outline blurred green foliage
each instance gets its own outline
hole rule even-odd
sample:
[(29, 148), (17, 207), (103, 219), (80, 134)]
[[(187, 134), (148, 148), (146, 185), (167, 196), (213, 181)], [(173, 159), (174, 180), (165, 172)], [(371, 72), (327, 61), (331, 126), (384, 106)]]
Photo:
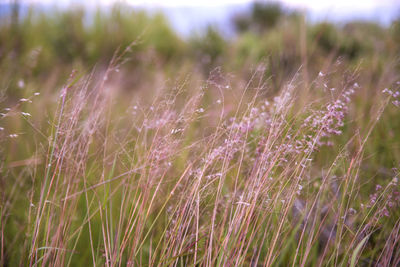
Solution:
[(202, 36), (194, 36), (190, 41), (190, 45), (193, 52), (195, 59), (208, 69), (207, 67), (212, 66), (217, 64), (221, 65), (226, 57), (227, 56), (228, 44), (227, 42), (215, 28), (209, 26), (206, 31), (206, 33)]
[(234, 23), (235, 27), (239, 32), (243, 32), (251, 30), (256, 32), (261, 33), (274, 27), (279, 23), (281, 19), (287, 16), (286, 12), (283, 8), (279, 3), (269, 3), (265, 4), (256, 2), (253, 6), (249, 15), (244, 14), (240, 14), (234, 17)]
[(150, 16), (144, 12), (132, 10), (116, 4), (109, 12), (98, 10), (93, 14), (89, 14), (82, 9), (77, 9), (66, 11), (39, 11), (32, 8), (19, 21), (16, 26), (11, 23), (11, 18), (0, 26), (0, 50), (2, 55), (1, 64), (14, 64), (19, 66), (26, 63), (30, 63), (30, 69), (35, 73), (50, 71), (54, 66), (75, 64), (80, 63), (87, 67), (91, 67), (95, 64), (108, 62), (119, 48), (124, 48), (133, 42), (137, 43), (132, 47), (133, 52), (142, 53), (153, 49), (160, 60), (169, 60), (179, 58), (183, 52), (183, 45), (182, 41), (171, 28), (163, 15), (157, 14)]
[[(117, 50), (122, 50), (132, 44), (125, 68), (131, 74), (123, 86), (130, 90), (145, 81), (154, 80), (155, 75), (163, 74), (165, 79), (178, 70), (187, 73), (199, 71), (205, 78), (215, 68), (221, 66), (225, 70), (237, 73), (245, 79), (249, 78), (255, 66), (261, 63), (265, 66), (265, 75), (272, 81), (274, 89), (278, 91), (282, 84), (302, 68), (309, 73), (317, 73), (339, 59), (353, 69), (364, 67), (369, 70), (361, 74), (371, 81), (371, 86), (376, 85), (388, 59), (393, 60), (397, 58), (400, 51), (400, 20), (395, 21), (388, 27), (369, 22), (352, 22), (342, 25), (325, 22), (310, 24), (302, 13), (288, 9), (276, 3), (268, 4), (256, 2), (249, 11), (233, 16), (232, 22), (237, 31), (234, 37), (226, 38), (217, 28), (210, 26), (202, 33), (184, 38), (174, 31), (163, 14), (159, 13), (150, 14), (122, 4), (115, 5), (108, 10), (100, 9), (89, 11), (83, 9), (55, 10), (40, 10), (32, 7), (20, 17), (16, 11), (3, 16), (0, 25), (0, 67), (5, 77), (1, 85), (9, 90), (9, 94), (17, 98), (21, 96), (16, 89), (19, 80), (28, 80), (33, 83), (41, 84), (44, 80), (52, 81), (55, 87), (66, 79), (72, 69), (90, 71), (95, 67), (104, 69)], [(397, 64), (393, 64), (394, 71), (399, 68)]]
[(300, 12), (287, 10), (277, 3), (265, 4), (256, 2), (248, 13), (239, 14), (233, 17), (232, 21), (237, 30), (237, 36), (231, 39), (225, 39), (218, 30), (210, 26), (203, 34), (190, 37), (187, 41), (176, 34), (162, 13), (150, 15), (140, 10), (136, 10), (124, 5), (116, 5), (109, 10), (98, 10), (91, 13), (82, 9), (42, 11), (32, 8), (18, 19), (15, 13), (10, 13), (9, 17), (3, 17), (0, 27), (0, 65), (2, 69), (6, 68), (11, 69), (25, 66), (24, 71), (34, 76), (41, 76), (57, 67), (61, 73), (72, 68), (90, 69), (95, 65), (105, 65), (119, 48), (124, 48), (133, 42), (130, 65), (133, 70), (149, 67), (149, 63), (162, 66), (169, 65), (176, 66), (189, 59), (191, 63), (201, 66), (207, 73), (216, 66), (223, 66), (229, 69), (242, 69), (242, 63), (255, 64), (262, 62), (266, 63), (271, 75), (274, 68), (284, 69), (285, 76), (291, 75), (307, 60), (307, 67), (315, 71), (321, 68), (323, 62), (328, 56), (332, 58), (341, 57), (356, 64), (359, 59), (367, 60), (374, 57), (385, 58), (397, 53), (400, 49), (399, 21), (394, 22), (391, 27), (386, 28), (373, 23), (361, 22), (354, 22), (339, 26), (326, 22), (308, 25), (304, 16)]

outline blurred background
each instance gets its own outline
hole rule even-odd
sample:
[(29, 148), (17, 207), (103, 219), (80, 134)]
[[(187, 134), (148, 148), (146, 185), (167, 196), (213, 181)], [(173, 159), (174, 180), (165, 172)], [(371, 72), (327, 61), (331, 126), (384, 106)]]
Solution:
[[(181, 70), (188, 73), (199, 73), (206, 76), (218, 65), (228, 72), (233, 71), (246, 79), (252, 67), (261, 62), (266, 65), (266, 75), (272, 77), (275, 87), (279, 88), (281, 82), (303, 66), (307, 72), (317, 72), (339, 58), (355, 66), (359, 66), (361, 57), (363, 65), (373, 63), (371, 71), (379, 71), (387, 58), (398, 57), (400, 38), (400, 2), (393, 0), (344, 1), (286, 0), (278, 2), (264, 1), (184, 1), (180, 0), (164, 1), (120, 1), (102, 0), (90, 1), (16, 0), (0, 2), (0, 67), (7, 84), (2, 86), (10, 89), (10, 94), (18, 94), (17, 88), (28, 80), (32, 83), (46, 81), (51, 88), (62, 82), (72, 69), (89, 71), (95, 67), (100, 68), (107, 64), (117, 50), (135, 42), (129, 61), (123, 66), (132, 74), (122, 83), (129, 91), (144, 84), (155, 74), (168, 78), (172, 69), (175, 75)], [(15, 71), (23, 67), (23, 71)]]

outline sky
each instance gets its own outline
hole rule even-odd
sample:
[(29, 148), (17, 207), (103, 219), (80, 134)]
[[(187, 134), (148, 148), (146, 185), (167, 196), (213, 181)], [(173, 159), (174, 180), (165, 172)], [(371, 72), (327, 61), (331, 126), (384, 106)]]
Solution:
[[(181, 34), (186, 35), (195, 31), (199, 31), (207, 25), (211, 24), (229, 32), (228, 26), (230, 19), (234, 14), (243, 11), (249, 10), (252, 0), (17, 0), (21, 3), (31, 4), (54, 5), (61, 7), (68, 7), (75, 4), (83, 5), (87, 7), (102, 6), (106, 7), (114, 3), (119, 2), (126, 3), (130, 5), (148, 10), (150, 12), (161, 10), (166, 14), (174, 28)], [(336, 22), (344, 22), (355, 19), (360, 20), (370, 20), (382, 23), (384, 25), (389, 25), (393, 19), (400, 18), (400, 0), (279, 0), (283, 5), (289, 8), (295, 8), (304, 11), (309, 21), (314, 22), (326, 20)], [(16, 0), (0, 0), (0, 4), (8, 4)], [(264, 0), (263, 2), (268, 2), (268, 0)]]
[[(29, 0), (18, 0), (19, 2), (26, 3), (50, 3), (67, 4), (75, 2), (78, 3), (85, 3), (89, 5), (104, 4), (111, 4), (117, 2), (123, 2), (134, 5), (145, 6), (158, 6), (171, 7), (194, 6), (217, 6), (235, 4), (240, 4), (254, 2), (251, 0), (176, 0), (83, 0)], [(346, 7), (368, 9), (385, 6), (389, 7), (398, 6), (400, 5), (398, 0), (320, 0), (281, 0), (285, 5), (296, 7), (301, 7), (313, 9), (321, 9)], [(0, 3), (9, 3), (16, 0), (0, 0)], [(266, 3), (268, 0), (264, 0)]]

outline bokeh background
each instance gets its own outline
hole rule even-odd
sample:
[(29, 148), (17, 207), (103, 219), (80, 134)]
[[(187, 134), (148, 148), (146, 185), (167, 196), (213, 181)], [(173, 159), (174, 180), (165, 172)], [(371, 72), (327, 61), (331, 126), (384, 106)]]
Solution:
[[(302, 1), (288, 0), (280, 2), (260, 1), (203, 1), (186, 3), (182, 1), (112, 1), (108, 0), (90, 1), (4, 1), (0, 2), (1, 26), (1, 65), (12, 73), (17, 73), (12, 69), (27, 65), (26, 75), (32, 75), (36, 77), (42, 73), (55, 73), (55, 67), (60, 74), (72, 68), (93, 68), (94, 64), (101, 65), (109, 61), (118, 48), (125, 47), (132, 42), (137, 41), (130, 67), (135, 68), (136, 78), (148, 80), (147, 76), (139, 74), (144, 68), (149, 76), (152, 68), (170, 66), (174, 68), (186, 64), (203, 72), (207, 75), (213, 67), (225, 65), (228, 71), (248, 68), (243, 66), (265, 62), (272, 67), (268, 69), (272, 73), (274, 68), (284, 68), (283, 74), (273, 75), (279, 85), (279, 76), (291, 75), (306, 61), (309, 68), (321, 69), (322, 59), (340, 57), (356, 65), (361, 57), (365, 62), (378, 55), (383, 58), (398, 52), (399, 20), (400, 4), (395, 0), (375, 1)], [(11, 77), (12, 83), (25, 77)]]

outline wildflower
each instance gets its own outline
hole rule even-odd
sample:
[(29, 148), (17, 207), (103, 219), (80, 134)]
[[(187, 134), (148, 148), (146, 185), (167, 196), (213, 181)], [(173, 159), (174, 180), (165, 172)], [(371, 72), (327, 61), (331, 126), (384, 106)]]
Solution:
[(350, 214), (354, 214), (353, 215), (357, 213), (357, 211), (355, 209), (351, 208), (349, 210)]
[(17, 86), (18, 84), (18, 87), (22, 89), (23, 87), (24, 89), (25, 83), (22, 79), (20, 81), (19, 79)]
[(24, 116), (26, 116), (30, 117), (31, 115), (31, 114), (26, 112), (22, 112), (20, 113)]
[(296, 193), (298, 194), (296, 195), (300, 195), (303, 188), (303, 186), (302, 185), (298, 185), (298, 189)]
[(393, 94), (393, 93), (390, 89), (386, 88), (382, 90), (382, 93), (386, 93), (392, 96)]
[(386, 206), (381, 210), (381, 215), (382, 213), (385, 217), (389, 217), (389, 215), (390, 215), (388, 210)]
[(368, 206), (371, 207), (374, 203), (375, 205), (375, 203), (377, 199), (377, 194), (376, 193), (371, 195), (370, 196), (370, 202)]

